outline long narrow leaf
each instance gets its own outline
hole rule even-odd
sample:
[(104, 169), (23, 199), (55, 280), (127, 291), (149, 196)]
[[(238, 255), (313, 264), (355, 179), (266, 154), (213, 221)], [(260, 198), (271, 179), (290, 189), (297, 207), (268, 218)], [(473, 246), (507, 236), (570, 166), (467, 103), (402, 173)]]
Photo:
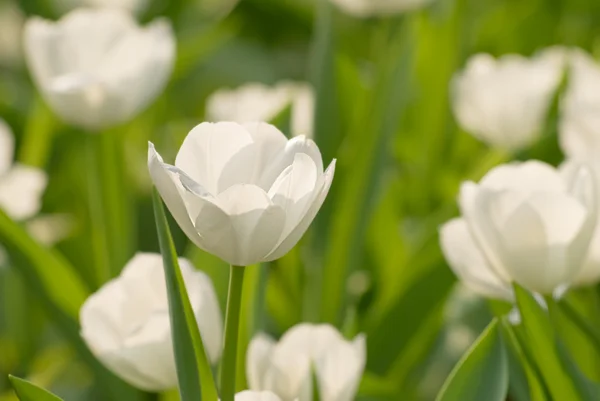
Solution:
[(39, 387), (30, 382), (13, 376), (9, 376), (12, 385), (18, 397), (22, 401), (63, 401), (59, 397), (51, 393), (46, 390)]
[(556, 343), (557, 339), (548, 314), (536, 301), (531, 294), (515, 283), (514, 287), (518, 306), (527, 338), (527, 346), (530, 350), (535, 361), (541, 372), (553, 398), (557, 400), (567, 400), (572, 401), (585, 400), (572, 377), (570, 377), (557, 352)]
[(504, 401), (507, 395), (509, 382), (508, 361), (498, 328), (498, 320), (494, 319), (470, 349), (459, 362), (448, 378), (435, 401)]
[(210, 365), (207, 358), (193, 310), (190, 303), (185, 285), (179, 266), (176, 252), (171, 236), (162, 201), (155, 189), (153, 195), (154, 211), (160, 246), (163, 257), (164, 268), (169, 302), (172, 334), (180, 392), (182, 401), (217, 401), (218, 396)]

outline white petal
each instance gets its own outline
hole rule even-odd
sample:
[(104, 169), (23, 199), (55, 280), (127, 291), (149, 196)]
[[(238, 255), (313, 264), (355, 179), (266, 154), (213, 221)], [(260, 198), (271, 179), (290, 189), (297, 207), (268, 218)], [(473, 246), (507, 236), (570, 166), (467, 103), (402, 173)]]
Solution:
[(17, 220), (24, 220), (36, 214), (40, 209), (42, 196), (47, 184), (47, 177), (44, 171), (36, 168), (22, 165), (17, 165), (0, 177), (0, 208), (4, 209), (9, 216)]
[(282, 401), (278, 396), (271, 392), (265, 391), (260, 392), (258, 391), (253, 391), (247, 390), (236, 394), (235, 401)]
[(330, 345), (344, 340), (341, 334), (332, 326), (328, 324), (322, 324), (318, 325), (306, 323), (302, 323), (294, 326), (285, 333), (280, 340), (278, 346), (282, 348), (289, 349), (290, 354), (292, 350), (306, 354), (312, 358), (316, 358), (324, 352)]
[(555, 168), (545, 163), (533, 160), (528, 162), (504, 164), (494, 168), (483, 177), (479, 184), (484, 187), (497, 190), (504, 189), (509, 189), (528, 192), (543, 191), (563, 191), (567, 188), (562, 178)]
[(587, 211), (575, 200), (563, 194), (540, 194), (532, 197), (517, 208), (501, 229), (503, 241), (511, 260), (507, 267), (514, 279), (529, 290), (543, 294), (551, 294), (559, 286), (570, 283), (579, 270), (591, 237), (591, 231), (586, 232)]
[(467, 223), (464, 219), (453, 219), (442, 226), (440, 230), (440, 239), (443, 252), (451, 268), (463, 283), (472, 290), (485, 297), (504, 299), (509, 301), (513, 299), (513, 296), (510, 282), (503, 281), (494, 271), (484, 256), (479, 249), (469, 230)]
[(321, 189), (317, 174), (317, 169), (312, 159), (307, 155), (299, 152), (295, 157), (293, 164), (285, 170), (277, 179), (269, 191), (268, 195), (272, 199), (274, 204), (279, 205), (286, 212), (286, 224), (282, 234), (282, 239), (288, 236), (293, 229), (297, 226), (305, 215), (315, 197)]
[(253, 185), (235, 185), (219, 195), (218, 200), (219, 206), (213, 205), (208, 205), (202, 209), (196, 220), (196, 227), (202, 237), (204, 248), (232, 265), (243, 266), (251, 265), (262, 261), (278, 241), (285, 223), (285, 214), (281, 207), (274, 205), (263, 190)]
[(316, 195), (310, 206), (300, 221), (291, 231), (289, 235), (281, 240), (275, 249), (268, 255), (267, 260), (274, 260), (283, 256), (293, 248), (302, 237), (316, 216), (327, 196), (334, 176), (336, 162), (335, 158), (322, 176), (323, 182), (320, 192), (316, 194)]
[(246, 361), (246, 374), (250, 389), (257, 391), (264, 389), (264, 382), (270, 363), (270, 357), (276, 342), (272, 338), (259, 332), (251, 341), (248, 346)]
[(311, 395), (312, 391), (312, 380), (311, 361), (309, 356), (289, 347), (276, 346), (273, 351), (271, 358), (270, 365), (265, 375), (264, 382), (265, 389), (269, 390), (277, 394), (284, 400), (292, 400), (298, 398), (302, 401), (306, 400), (307, 395)]
[(189, 260), (180, 258), (179, 263), (185, 282), (189, 298), (194, 311), (204, 346), (210, 361), (214, 364), (219, 360), (222, 350), (223, 328), (223, 319), (216, 292), (212, 282), (209, 277), (203, 272), (195, 269)]
[(286, 168), (292, 164), (297, 153), (304, 153), (311, 157), (317, 167), (318, 174), (320, 175), (323, 171), (323, 163), (321, 154), (317, 145), (312, 140), (302, 136), (298, 136), (289, 140), (283, 152), (268, 165), (259, 180), (259, 186), (263, 188), (270, 188), (275, 180), (282, 172)]
[[(176, 158), (175, 165), (215, 196), (219, 194), (218, 182), (223, 170), (233, 157), (245, 147), (252, 144), (252, 138), (244, 127), (236, 123), (223, 122), (219, 123), (203, 123), (192, 129), (185, 139)], [(246, 182), (252, 172), (246, 172), (247, 176), (236, 177), (238, 183)]]
[(0, 176), (8, 171), (13, 162), (14, 142), (13, 134), (11, 128), (3, 121), (5, 120), (0, 119)]
[(320, 392), (321, 399), (329, 401), (350, 401), (354, 400), (359, 385), (361, 380), (366, 360), (365, 357), (365, 339), (363, 335), (359, 335), (352, 343), (344, 341), (339, 341), (331, 344), (320, 356), (316, 358), (315, 366)]
[(180, 182), (178, 175), (169, 169), (169, 165), (163, 163), (161, 156), (156, 151), (153, 144), (149, 142), (148, 157), (148, 168), (153, 182), (170, 212), (182, 230), (193, 243), (202, 248), (202, 243), (201, 238), (194, 226), (182, 196), (185, 191)]

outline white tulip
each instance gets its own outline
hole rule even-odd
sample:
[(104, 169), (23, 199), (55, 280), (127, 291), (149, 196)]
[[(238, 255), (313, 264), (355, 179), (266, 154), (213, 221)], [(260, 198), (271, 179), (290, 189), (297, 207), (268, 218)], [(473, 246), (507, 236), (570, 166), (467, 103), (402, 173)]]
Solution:
[(600, 64), (582, 51), (576, 50), (569, 53), (570, 71), (568, 88), (561, 102), (561, 111), (559, 129), (559, 137), (561, 148), (566, 155), (573, 158), (588, 159), (595, 159), (600, 151)]
[(330, 0), (343, 11), (351, 15), (362, 18), (391, 15), (406, 12), (426, 6), (434, 0)]
[(288, 141), (278, 129), (266, 123), (244, 123), (201, 123), (189, 133), (179, 151), (174, 166), (165, 164), (153, 145), (149, 144), (148, 164), (151, 178), (171, 213), (185, 234), (200, 248), (219, 257), (232, 265), (243, 266), (276, 259), (284, 255), (297, 243), (308, 228), (326, 198), (334, 175), (335, 159), (324, 173), (320, 151), (313, 141), (303, 136), (296, 137)]
[(4, 210), (10, 217), (16, 220), (24, 220), (29, 218), (36, 214), (40, 209), (42, 196), (47, 184), (47, 176), (44, 171), (36, 168), (18, 164), (13, 164), (14, 142), (13, 134), (9, 127), (4, 121), (0, 119), (0, 208)]
[(58, 9), (64, 12), (80, 7), (116, 8), (125, 10), (132, 13), (137, 13), (145, 9), (148, 3), (148, 0), (54, 0), (55, 5), (56, 3)]
[(542, 132), (553, 95), (561, 79), (564, 67), (564, 52), (558, 48), (551, 48), (531, 58), (526, 58), (519, 55), (506, 55), (496, 60), (488, 54), (479, 54), (472, 57), (468, 62), (465, 70), (455, 76), (452, 82), (452, 107), (459, 124), (472, 135), (490, 145), (512, 151), (527, 147), (537, 140)]
[(459, 201), (463, 218), (452, 220), (441, 228), (441, 245), (449, 264), (457, 275), (468, 287), (485, 297), (512, 299), (511, 282), (516, 282), (533, 292), (544, 294), (556, 294), (575, 282), (582, 267), (597, 222), (597, 210), (595, 188), (591, 175), (587, 169), (580, 169), (566, 179), (554, 168), (542, 162), (530, 161), (523, 163), (506, 164), (492, 169), (478, 184), (467, 182), (462, 184)]
[[(147, 391), (161, 391), (178, 386), (170, 324), (169, 308), (161, 254), (139, 253), (125, 267), (120, 276), (110, 281), (86, 300), (80, 312), (81, 335), (93, 353), (105, 366), (131, 385)], [(208, 357), (213, 364), (219, 359), (222, 345), (222, 318), (215, 291), (210, 278), (202, 272), (195, 270), (191, 263), (185, 259), (178, 259), (192, 307), (194, 311)]]
[(253, 391), (247, 390), (236, 394), (235, 397), (235, 401), (281, 401), (281, 399), (275, 394), (271, 392), (265, 391)]
[[(573, 286), (587, 286), (596, 284), (600, 279), (600, 218), (596, 224), (593, 238), (592, 238), (588, 252), (582, 268), (573, 281)], [(568, 180), (573, 180), (578, 171), (584, 166), (590, 169), (594, 180), (596, 193), (596, 199), (600, 199), (600, 162), (596, 160), (583, 163), (573, 160), (569, 160), (561, 165), (560, 169), (564, 176)]]
[(316, 376), (321, 401), (350, 401), (354, 399), (362, 376), (366, 359), (366, 347), (364, 335), (359, 335), (352, 341), (345, 340), (337, 330), (329, 325), (300, 324), (287, 331), (278, 343), (262, 333), (258, 335), (251, 341), (248, 349), (246, 369), (249, 387), (254, 390), (269, 390), (281, 397), (282, 401), (290, 401), (298, 398), (299, 401), (312, 401), (313, 371)]
[(221, 89), (210, 96), (207, 101), (207, 119), (211, 121), (232, 121), (240, 123), (251, 121), (265, 121), (270, 122), (291, 105), (291, 118), (290, 123), (291, 133), (296, 136), (301, 135), (312, 137), (314, 114), (314, 94), (312, 88), (307, 84), (288, 82), (282, 82), (272, 87), (259, 83), (250, 83), (233, 90)]
[(171, 72), (175, 53), (175, 40), (169, 23), (165, 20), (158, 20), (143, 28), (137, 25), (132, 16), (125, 11), (114, 9), (78, 9), (68, 14), (56, 23), (35, 17), (28, 20), (24, 32), (24, 44), (28, 65), (41, 92), (49, 104), (65, 121), (89, 130), (98, 131), (130, 120), (156, 98), (163, 88)]

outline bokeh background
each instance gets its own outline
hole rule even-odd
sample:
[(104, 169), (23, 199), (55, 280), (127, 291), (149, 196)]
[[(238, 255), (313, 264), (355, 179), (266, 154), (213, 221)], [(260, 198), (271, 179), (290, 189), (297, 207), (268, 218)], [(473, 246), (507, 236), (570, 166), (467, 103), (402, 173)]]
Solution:
[[(433, 400), (452, 367), (489, 321), (494, 306), (459, 287), (437, 244), (439, 225), (457, 214), (455, 199), (461, 180), (480, 178), (490, 167), (509, 160), (537, 158), (557, 165), (563, 158), (557, 144), (556, 101), (542, 139), (527, 150), (513, 155), (482, 144), (457, 126), (450, 107), (450, 80), (471, 55), (482, 51), (497, 56), (509, 53), (528, 55), (552, 45), (578, 46), (596, 55), (600, 44), (600, 3), (594, 0), (438, 0), (408, 13), (367, 18), (349, 16), (324, 0), (148, 0), (135, 11), (142, 23), (163, 15), (171, 20), (177, 37), (177, 62), (166, 90), (149, 108), (129, 123), (110, 130), (97, 139), (113, 158), (93, 161), (101, 171), (117, 168), (121, 191), (112, 198), (120, 217), (112, 237), (122, 253), (112, 255), (113, 277), (136, 251), (158, 251), (146, 163), (147, 141), (153, 141), (167, 160), (172, 160), (189, 129), (206, 119), (206, 99), (218, 89), (256, 82), (272, 85), (284, 80), (312, 83), (317, 101), (314, 135), (326, 162), (338, 158), (338, 168), (331, 193), (311, 230), (294, 251), (275, 263), (250, 268), (244, 294), (242, 344), (260, 330), (278, 336), (299, 321), (332, 322), (350, 337), (362, 331), (367, 335), (368, 361), (358, 400)], [(59, 241), (54, 246), (91, 293), (102, 284), (93, 260), (94, 225), (89, 213), (89, 159), (87, 134), (63, 124), (47, 107), (33, 84), (20, 51), (22, 21), (33, 14), (54, 20), (84, 2), (76, 0), (0, 1), (0, 115), (16, 134), (18, 162), (46, 169), (50, 180), (43, 198), (42, 215), (59, 217)], [(14, 258), (5, 259), (0, 270), (0, 401), (16, 400), (7, 381), (8, 373), (30, 378), (68, 400), (109, 400), (65, 328), (74, 330), (73, 322), (64, 322), (42, 290), (31, 285), (31, 270)], [(229, 270), (223, 262), (193, 247), (173, 223), (172, 230), (179, 251), (212, 277), (224, 311)], [(272, 121), (286, 132), (290, 129), (289, 107)], [(511, 381), (511, 400), (528, 400), (517, 379)], [(175, 399), (174, 394), (139, 396), (148, 399)], [(62, 278), (47, 270), (47, 276), (60, 288)], [(0, 244), (10, 233), (0, 226)]]

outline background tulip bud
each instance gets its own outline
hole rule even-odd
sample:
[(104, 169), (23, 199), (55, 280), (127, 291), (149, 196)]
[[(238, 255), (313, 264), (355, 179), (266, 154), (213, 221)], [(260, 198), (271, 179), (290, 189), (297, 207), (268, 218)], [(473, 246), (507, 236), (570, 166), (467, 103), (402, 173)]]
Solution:
[(53, 110), (69, 123), (94, 131), (113, 126), (128, 121), (149, 104), (162, 90), (171, 72), (175, 53), (175, 41), (169, 22), (160, 19), (143, 28), (139, 27), (132, 16), (125, 11), (116, 9), (76, 9), (55, 23), (35, 17), (28, 20), (24, 30), (24, 43), (27, 62), (40, 91)]
[[(161, 391), (177, 386), (177, 380), (170, 325), (169, 309), (161, 255), (140, 253), (136, 255), (125, 267), (120, 276), (104, 285), (100, 290), (88, 298), (80, 311), (81, 335), (95, 356), (108, 368), (123, 379), (138, 388), (150, 391)], [(195, 313), (206, 351), (211, 362), (216, 362), (220, 357), (222, 341), (222, 318), (216, 295), (211, 281), (203, 272), (195, 270), (189, 261), (180, 258), (180, 265), (192, 307)]]
[(13, 134), (9, 127), (4, 121), (0, 119), (0, 208), (4, 210), (9, 216), (17, 220), (23, 220), (33, 216), (38, 212), (41, 206), (41, 198), (47, 184), (47, 177), (45, 171), (35, 168), (17, 164), (13, 164), (14, 142)]
[(222, 122), (200, 124), (189, 133), (179, 151), (174, 166), (165, 164), (153, 145), (149, 144), (148, 163), (150, 174), (155, 185), (173, 216), (190, 240), (203, 250), (214, 254), (232, 265), (243, 266), (276, 259), (284, 255), (297, 243), (308, 228), (326, 198), (334, 175), (335, 159), (324, 172), (320, 151), (313, 141), (303, 136), (296, 137), (288, 141), (282, 133), (272, 125), (258, 122), (242, 124)]
[(278, 343), (262, 333), (258, 335), (251, 341), (248, 349), (246, 369), (250, 388), (254, 390), (271, 390), (285, 400), (297, 398), (301, 401), (312, 401), (312, 376), (315, 372), (321, 401), (350, 401), (354, 399), (361, 379), (366, 359), (365, 337), (361, 334), (352, 341), (346, 341), (335, 328), (329, 325), (299, 324), (285, 333)]
[(452, 105), (457, 122), (469, 133), (490, 145), (512, 151), (524, 148), (536, 141), (541, 134), (553, 95), (560, 81), (564, 67), (564, 52), (559, 48), (552, 48), (530, 58), (512, 54), (496, 59), (487, 54), (479, 54), (472, 57), (468, 62), (465, 70), (456, 75), (452, 82)]
[(207, 118), (212, 121), (231, 121), (242, 123), (249, 121), (262, 121), (271, 122), (283, 112), (286, 108), (291, 106), (290, 126), (292, 135), (296, 136), (301, 135), (312, 137), (314, 115), (314, 94), (312, 88), (307, 84), (288, 82), (282, 82), (272, 87), (257, 83), (250, 83), (233, 90), (221, 89), (210, 96), (207, 100)]

